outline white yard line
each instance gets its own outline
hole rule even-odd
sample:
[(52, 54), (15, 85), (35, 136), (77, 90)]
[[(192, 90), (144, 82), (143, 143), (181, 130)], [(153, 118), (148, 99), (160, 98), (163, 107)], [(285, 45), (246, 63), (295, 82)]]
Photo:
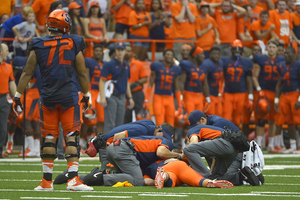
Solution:
[(80, 197), (87, 198), (132, 198), (132, 196), (98, 196), (88, 195), (84, 195)]
[(53, 199), (73, 199), (71, 198), (66, 198), (52, 197), (20, 197), (20, 199), (50, 199), (48, 200)]

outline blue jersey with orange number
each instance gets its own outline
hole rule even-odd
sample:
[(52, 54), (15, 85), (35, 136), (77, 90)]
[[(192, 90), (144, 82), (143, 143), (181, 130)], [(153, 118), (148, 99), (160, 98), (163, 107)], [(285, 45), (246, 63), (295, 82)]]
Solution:
[(30, 81), (30, 83), (34, 83), (30, 89), (38, 88), (38, 89), (40, 93), (41, 85), (41, 78), (39, 66), (37, 66)]
[(218, 96), (219, 90), (219, 84), (223, 77), (223, 63), (221, 59), (219, 61), (217, 66), (213, 61), (209, 59), (205, 59), (203, 63), (201, 64), (200, 68), (204, 70), (206, 73), (207, 78), (209, 86), (210, 95), (214, 96)]
[(202, 92), (202, 81), (204, 81), (205, 77), (205, 73), (204, 69), (200, 69), (200, 67), (196, 67), (191, 61), (183, 60), (181, 61), (180, 62), (180, 66), (183, 72), (184, 71), (185, 71), (187, 76), (186, 75), (186, 80), (184, 88), (184, 90), (194, 92)]
[(207, 125), (209, 125), (217, 127), (224, 129), (227, 127), (232, 130), (232, 131), (239, 130), (239, 129), (235, 124), (228, 120), (223, 118), (216, 115), (207, 115)]
[(224, 92), (229, 93), (244, 93), (247, 91), (246, 84), (246, 76), (252, 76), (252, 70), (253, 64), (250, 58), (241, 58), (237, 61), (233, 61), (231, 58), (226, 56), (221, 58), (223, 62), (223, 69), (224, 73), (225, 85)]
[(266, 55), (256, 55), (253, 60), (254, 63), (259, 65), (260, 67), (260, 73), (258, 79), (261, 89), (275, 92), (275, 88), (278, 80), (278, 71), (279, 65), (280, 63), (285, 61), (285, 58), (282, 56), (276, 56), (276, 58), (275, 59), (271, 59)]
[(156, 72), (155, 87), (155, 94), (164, 95), (172, 95), (174, 91), (174, 85), (175, 79), (179, 74), (180, 76), (181, 71), (180, 67), (173, 65), (169, 68), (165, 67), (163, 63), (155, 61), (150, 65), (151, 70)]
[(149, 165), (156, 161), (162, 159), (157, 156), (157, 150), (160, 146), (164, 146), (165, 147), (171, 151), (173, 150), (173, 145), (172, 141), (162, 137), (152, 136), (140, 136), (142, 137), (127, 138), (121, 139), (124, 140), (129, 140), (135, 145), (134, 148), (136, 151), (136, 157), (140, 162), (140, 166), (142, 170), (146, 169)]
[(44, 105), (49, 108), (54, 109), (56, 104), (60, 104), (64, 110), (78, 104), (78, 91), (76, 86), (77, 82), (76, 74), (75, 61), (76, 56), (79, 52), (84, 50), (85, 46), (83, 38), (75, 35), (61, 35), (59, 36), (55, 36), (37, 37), (32, 39), (29, 46), (29, 50), (35, 51), (37, 62), (40, 68), (41, 78), (41, 100)]
[(100, 63), (98, 63), (95, 59), (91, 58), (85, 58), (85, 62), (86, 68), (88, 68), (90, 73), (90, 77), (91, 89), (95, 90), (99, 90), (99, 84), (102, 68), (103, 70), (103, 64), (107, 63), (104, 61)]
[(130, 137), (147, 136), (153, 136), (156, 126), (154, 122), (150, 120), (146, 119), (142, 120), (141, 120), (125, 124), (118, 126), (114, 128), (108, 133), (102, 138), (111, 144), (113, 140), (115, 134), (125, 131), (126, 133), (126, 137)]
[(279, 73), (281, 77), (282, 82), (281, 91), (283, 93), (291, 92), (296, 91), (300, 91), (300, 74), (299, 76), (300, 70), (300, 62), (298, 59), (297, 61), (290, 65), (283, 63), (279, 66)]
[(199, 125), (195, 126), (188, 130), (187, 137), (190, 138), (194, 135), (198, 136), (198, 141), (210, 140), (218, 137), (222, 135), (222, 132), (224, 129), (214, 126), (208, 125)]

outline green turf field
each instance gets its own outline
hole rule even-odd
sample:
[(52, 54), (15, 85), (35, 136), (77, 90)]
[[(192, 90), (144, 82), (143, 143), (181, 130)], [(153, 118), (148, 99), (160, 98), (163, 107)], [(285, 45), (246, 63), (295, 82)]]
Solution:
[[(41, 161), (37, 158), (23, 160), (18, 158), (0, 159), (0, 200), (7, 199), (148, 199), (152, 200), (181, 199), (201, 199), (205, 200), (220, 199), (228, 199), (232, 200), (237, 199), (249, 200), (256, 199), (270, 200), (281, 199), (300, 199), (300, 155), (292, 154), (283, 155), (277, 154), (265, 154), (265, 168), (263, 172), (265, 176), (265, 184), (259, 187), (247, 186), (238, 186), (232, 189), (206, 188), (185, 187), (165, 188), (158, 190), (153, 187), (116, 188), (101, 186), (94, 187), (94, 191), (88, 192), (72, 192), (66, 190), (66, 185), (54, 185), (54, 192), (36, 192), (32, 190), (36, 187), (41, 179), (42, 173)], [(99, 161), (84, 157), (81, 158), (79, 172), (83, 174), (88, 173), (95, 167), (99, 165)], [(56, 161), (54, 165), (54, 171), (53, 178), (66, 169), (66, 161)]]

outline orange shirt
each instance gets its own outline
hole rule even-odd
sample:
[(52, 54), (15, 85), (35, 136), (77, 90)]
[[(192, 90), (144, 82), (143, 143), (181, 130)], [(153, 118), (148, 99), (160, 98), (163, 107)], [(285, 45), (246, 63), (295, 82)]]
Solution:
[[(147, 20), (151, 22), (151, 17), (149, 13), (148, 12), (136, 13), (136, 11), (134, 10), (129, 14), (128, 25), (130, 26), (137, 25), (146, 21), (146, 17), (147, 18), (149, 19)], [(142, 37), (148, 37), (149, 35), (149, 30), (148, 26), (141, 26), (141, 27), (135, 30), (131, 29), (133, 28), (131, 26), (129, 30), (131, 34)]]
[[(115, 11), (114, 16), (114, 21), (115, 23), (119, 23), (123, 24), (128, 25), (128, 21), (129, 15), (130, 12), (134, 10), (131, 7), (125, 3), (118, 9), (120, 10)], [(121, 1), (122, 0), (112, 0), (112, 4), (111, 7), (113, 7)], [(130, 0), (130, 2), (134, 5), (136, 1), (137, 0)]]
[(47, 20), (46, 16), (48, 16), (48, 13), (50, 9), (51, 4), (57, 0), (36, 0), (31, 6), (34, 11), (36, 14), (36, 19), (39, 25), (44, 26), (45, 26), (46, 20)]
[(14, 81), (14, 79), (12, 67), (10, 64), (3, 62), (4, 63), (0, 64), (0, 86), (1, 84), (0, 90), (0, 94), (5, 94), (9, 93), (9, 83), (10, 81)]
[(289, 38), (291, 34), (289, 29), (293, 29), (293, 26), (291, 20), (290, 14), (286, 9), (283, 16), (276, 10), (272, 10), (270, 11), (269, 12), (270, 16), (269, 21), (275, 25), (275, 29), (274, 31), (279, 38), (282, 39), (287, 45), (289, 42)]
[(248, 0), (234, 0), (237, 5), (237, 6), (241, 6), (249, 4)]
[[(269, 7), (268, 0), (258, 0), (257, 6), (261, 7), (262, 8), (264, 9), (262, 10), (269, 10)], [(274, 0), (272, 0), (272, 1), (275, 7)]]
[[(245, 22), (243, 18), (241, 18), (238, 20), (237, 31), (238, 35), (239, 33), (243, 33), (245, 34), (247, 30), (249, 30), (250, 25), (251, 23), (251, 19), (249, 19)], [(252, 45), (256, 43), (253, 41), (242, 41), (243, 45), (248, 47), (252, 48)]]
[[(264, 27), (263, 25), (262, 27), (261, 23), (260, 18), (259, 20), (252, 22), (249, 28), (249, 31), (250, 33), (253, 38), (253, 40), (259, 40), (255, 37), (254, 32), (257, 31), (258, 31), (262, 33), (268, 30), (272, 24), (269, 20)], [(262, 40), (266, 45), (269, 40), (270, 40), (271, 36), (270, 34)]]
[[(29, 3), (29, 0), (22, 0), (22, 4), (24, 5)], [(35, 0), (33, 0), (32, 2), (33, 4)]]
[(263, 10), (264, 9), (256, 5), (254, 9), (253, 7), (252, 9), (253, 14), (252, 21), (254, 20), (256, 20), (260, 19), (260, 14)]
[(198, 30), (202, 31), (208, 28), (208, 24), (213, 24), (213, 28), (209, 31), (200, 37), (197, 37), (196, 46), (202, 47), (201, 48), (205, 51), (206, 51), (210, 50), (213, 46), (215, 42), (215, 36), (214, 31), (213, 29), (217, 27), (216, 21), (212, 18), (213, 17), (207, 16), (205, 20), (199, 16), (196, 19), (195, 26), (196, 30)]
[(7, 14), (10, 15), (11, 13), (11, 7), (15, 5), (15, 0), (1, 0), (0, 13), (0, 18), (3, 14)]
[[(173, 27), (168, 27), (170, 28), (164, 28), (165, 36), (166, 36), (166, 40), (174, 40), (174, 38)], [(166, 43), (166, 45), (165, 49), (173, 49), (173, 44), (175, 43)]]
[[(142, 62), (134, 59), (132, 58), (130, 66), (130, 79), (128, 80), (130, 83), (138, 81), (143, 78), (148, 77), (148, 75), (146, 71), (145, 67), (144, 67)], [(143, 89), (143, 87), (144, 86), (140, 85), (131, 92), (135, 92)]]
[(172, 0), (163, 0), (163, 9), (164, 13), (169, 14), (171, 14), (171, 10)]
[[(195, 38), (196, 36), (194, 23), (190, 23), (186, 15), (185, 17), (184, 17), (181, 23), (178, 23), (176, 19), (175, 21), (175, 16), (179, 15), (181, 11), (182, 7), (182, 4), (178, 2), (171, 5), (171, 11), (173, 19), (174, 36), (175, 40), (177, 38), (188, 39)], [(195, 17), (198, 15), (197, 6), (191, 3), (188, 3), (188, 5), (192, 13)]]
[(89, 19), (89, 23), (88, 28), (90, 34), (94, 36), (100, 37), (104, 35), (103, 32), (103, 24), (101, 19), (100, 19), (98, 24), (94, 24), (91, 19)]
[(236, 12), (232, 12), (225, 14), (220, 10), (216, 10), (214, 14), (214, 18), (215, 18), (220, 36), (221, 43), (230, 43), (236, 39), (236, 35), (237, 31), (236, 30), (238, 17)]

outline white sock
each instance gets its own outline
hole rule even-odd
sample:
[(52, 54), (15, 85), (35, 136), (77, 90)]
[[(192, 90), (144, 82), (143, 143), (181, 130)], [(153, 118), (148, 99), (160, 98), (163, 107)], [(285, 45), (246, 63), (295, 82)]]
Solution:
[(40, 139), (34, 139), (34, 148), (36, 153), (40, 153)]
[(14, 133), (9, 133), (8, 131), (8, 141), (6, 142), (12, 142), (13, 144), (14, 134), (16, 133), (12, 132)]
[(284, 147), (285, 149), (285, 145), (283, 139), (283, 131), (281, 131), (280, 143), (281, 147)]
[(280, 139), (281, 135), (277, 135), (275, 136), (275, 140), (274, 144), (276, 147), (280, 147)]
[(28, 147), (28, 138), (29, 137), (25, 136), (25, 151)]
[(290, 139), (290, 148), (294, 150), (297, 150), (296, 144), (296, 140), (294, 139)]
[(263, 136), (259, 136), (259, 134), (256, 138), (256, 141), (259, 146), (262, 147), (262, 142)]
[(26, 137), (29, 139), (27, 139), (28, 141), (28, 147), (30, 151), (34, 151), (35, 150), (34, 147), (34, 138), (35, 137), (31, 136)]
[(274, 144), (275, 138), (273, 135), (272, 137), (268, 137), (268, 147), (273, 148), (274, 148)]
[(181, 141), (181, 146), (183, 150), (185, 146), (185, 138), (182, 138)]

